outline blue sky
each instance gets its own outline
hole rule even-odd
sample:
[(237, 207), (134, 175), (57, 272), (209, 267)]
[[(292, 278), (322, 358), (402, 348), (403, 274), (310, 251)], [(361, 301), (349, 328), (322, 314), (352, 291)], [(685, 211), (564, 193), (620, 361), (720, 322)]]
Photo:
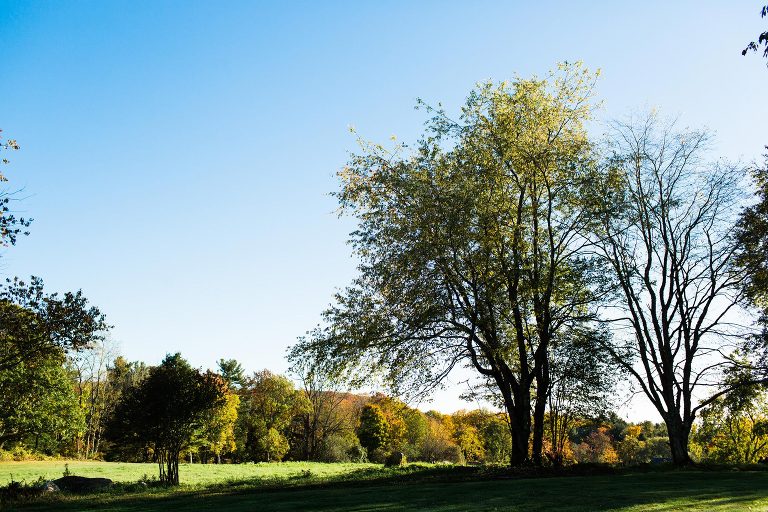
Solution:
[[(285, 370), (284, 349), (317, 322), (334, 291), (353, 278), (355, 265), (345, 241), (353, 224), (334, 215), (335, 172), (355, 147), (350, 125), (366, 138), (384, 142), (391, 134), (406, 142), (418, 136), (424, 114), (413, 109), (417, 96), (455, 110), (476, 81), (543, 74), (560, 60), (581, 60), (604, 73), (597, 91), (603, 102), (602, 121), (654, 106), (692, 126), (707, 126), (717, 133), (716, 154), (748, 162), (758, 157), (768, 142), (767, 68), (757, 55), (742, 57), (739, 51), (765, 28), (757, 2), (547, 2), (345, 2), (0, 2), (0, 128), (22, 145), (5, 171), (26, 198), (16, 207), (36, 219), (30, 236), (2, 254), (0, 271), (6, 275), (41, 275), (51, 290), (81, 289), (107, 313), (124, 356), (156, 363), (168, 352), (180, 351), (196, 365), (210, 368), (219, 357), (240, 359), (248, 369)], [(460, 407), (455, 390), (439, 394), (434, 405), (447, 410)]]

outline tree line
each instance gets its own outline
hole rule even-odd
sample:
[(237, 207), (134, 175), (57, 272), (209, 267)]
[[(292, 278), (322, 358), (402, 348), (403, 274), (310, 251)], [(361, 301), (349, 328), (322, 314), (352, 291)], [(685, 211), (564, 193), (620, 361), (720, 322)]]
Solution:
[[(247, 375), (237, 360), (219, 360), (216, 372), (192, 368), (179, 354), (170, 354), (156, 367), (110, 354), (105, 341), (92, 341), (75, 353), (25, 374), (31, 389), (22, 396), (3, 395), (0, 399), (4, 412), (29, 400), (23, 414), (7, 415), (3, 422), (4, 436), (0, 449), (5, 458), (20, 459), (42, 455), (120, 461), (158, 463), (160, 480), (178, 485), (180, 462), (211, 463), (277, 462), (289, 459), (329, 462), (385, 462), (393, 452), (402, 453), (407, 460), (459, 464), (508, 463), (513, 443), (506, 413), (484, 409), (462, 410), (449, 414), (413, 408), (396, 398), (382, 394), (358, 394), (343, 390), (339, 382), (308, 372), (290, 378), (264, 370)], [(671, 460), (666, 425), (653, 422), (629, 423), (610, 410), (586, 409), (569, 415), (551, 409), (546, 413), (542, 452), (549, 464), (601, 463), (630, 465)], [(757, 463), (768, 457), (768, 405), (766, 392), (751, 387), (749, 393), (727, 394), (704, 410), (701, 421), (694, 426), (690, 449), (695, 460), (725, 463)], [(3, 374), (0, 384), (7, 391), (7, 374)]]

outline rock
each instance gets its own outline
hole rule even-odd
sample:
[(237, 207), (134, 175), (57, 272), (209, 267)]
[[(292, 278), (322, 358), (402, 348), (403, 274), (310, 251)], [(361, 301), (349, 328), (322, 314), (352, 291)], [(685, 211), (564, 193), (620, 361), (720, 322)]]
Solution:
[(66, 476), (53, 481), (59, 488), (73, 492), (86, 492), (98, 490), (111, 486), (113, 482), (109, 479), (105, 478), (91, 478), (79, 476)]
[(385, 467), (405, 466), (407, 461), (406, 460), (406, 456), (401, 452), (391, 452), (387, 457), (385, 461)]
[(39, 489), (43, 493), (59, 492), (60, 488), (57, 484), (52, 481), (47, 481), (43, 483)]

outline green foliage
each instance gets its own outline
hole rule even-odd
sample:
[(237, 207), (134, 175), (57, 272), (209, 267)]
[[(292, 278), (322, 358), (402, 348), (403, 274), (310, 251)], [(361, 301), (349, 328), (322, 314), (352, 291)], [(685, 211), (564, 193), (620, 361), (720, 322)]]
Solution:
[(727, 395), (712, 402), (701, 414), (701, 424), (695, 434), (695, 441), (701, 448), (700, 459), (713, 462), (737, 464), (753, 464), (768, 456), (768, 400), (764, 390), (754, 387), (752, 392)]
[(219, 373), (224, 379), (230, 388), (240, 387), (245, 379), (244, 369), (238, 361), (234, 359), (220, 359), (217, 363)]
[(15, 365), (54, 353), (82, 348), (95, 341), (101, 340), (110, 326), (106, 323), (105, 316), (95, 306), (89, 306), (88, 301), (80, 291), (74, 293), (68, 292), (62, 295), (45, 293), (42, 279), (33, 276), (28, 284), (16, 278), (7, 280), (6, 284), (0, 290), (0, 323), (3, 327), (0, 337), (1, 348), (0, 353), (0, 371), (13, 368)]
[(386, 448), (390, 440), (390, 425), (380, 406), (373, 404), (369, 404), (362, 408), (359, 426), (357, 430), (357, 435), (362, 446), (368, 450), (369, 456), (376, 450), (382, 449)]
[(318, 460), (325, 462), (367, 462), (367, 451), (361, 444), (356, 435), (350, 431), (345, 434), (336, 433), (330, 436), (325, 439), (319, 453)]
[(656, 428), (649, 421), (642, 425), (631, 425), (627, 426), (623, 433), (623, 438), (616, 443), (616, 450), (619, 461), (623, 464), (628, 465), (633, 465), (645, 463), (649, 463), (655, 460), (669, 460), (671, 455), (668, 440), (664, 432)]
[[(511, 83), (483, 83), (471, 92), (457, 122), (441, 110), (434, 111), (425, 134), (412, 151), (404, 145), (390, 150), (367, 143), (340, 173), (339, 205), (359, 221), (351, 241), (360, 260), (360, 276), (336, 298), (336, 304), (324, 314), (328, 326), (323, 335), (301, 340), (292, 353), (313, 361), (322, 361), (359, 384), (377, 376), (397, 392), (416, 395), (431, 391), (459, 361), (467, 363), (494, 386), (516, 432), (512, 457), (517, 464), (527, 461), (531, 429), (531, 393), (535, 388), (543, 394), (534, 413), (541, 425), (548, 384), (544, 371), (557, 330), (594, 320), (590, 307), (602, 277), (587, 256), (577, 255), (578, 233), (588, 224), (586, 189), (600, 179), (584, 124), (591, 112), (590, 98), (595, 76), (578, 65), (564, 65), (547, 79), (518, 79)], [(534, 430), (534, 459), (539, 459), (543, 429)]]
[(71, 383), (71, 376), (65, 368), (65, 349), (76, 349), (98, 340), (107, 328), (103, 316), (97, 308), (89, 307), (87, 299), (79, 292), (62, 296), (45, 294), (41, 279), (33, 278), (29, 285), (17, 280), (10, 281), (0, 292), (0, 413), (0, 448), (8, 442), (24, 442), (33, 449), (51, 453), (59, 453), (83, 427), (83, 413), (78, 407)]
[(766, 153), (764, 165), (754, 167), (751, 172), (754, 186), (756, 203), (744, 209), (739, 222), (737, 234), (741, 250), (737, 258), (736, 263), (743, 271), (744, 278), (742, 282), (742, 286), (747, 299), (760, 313), (760, 323), (763, 329), (762, 335), (751, 338), (745, 347), (749, 353), (758, 353), (761, 369), (764, 374), (768, 367), (768, 155)]
[(220, 405), (207, 411), (202, 422), (203, 426), (196, 436), (196, 442), (203, 451), (216, 457), (217, 462), (221, 462), (221, 456), (228, 453), (232, 453), (236, 450), (235, 429), (240, 401), (240, 397), (228, 388), (226, 382), (223, 383), (226, 388), (223, 400)]
[[(64, 357), (60, 351), (53, 351), (19, 363), (8, 369), (0, 371), (0, 447), (22, 442), (31, 449), (51, 454), (66, 453), (68, 444), (84, 426), (84, 418), (71, 385), (71, 376), (64, 366)], [(7, 312), (8, 305), (0, 305)], [(18, 309), (24, 315), (24, 310)]]
[(166, 357), (159, 366), (151, 368), (147, 377), (123, 394), (109, 426), (109, 436), (113, 442), (142, 449), (150, 448), (159, 464), (161, 481), (173, 485), (179, 485), (178, 465), (180, 452), (189, 445), (196, 433), (203, 427), (207, 414), (225, 402), (226, 387), (222, 386), (221, 378), (209, 373), (204, 374), (193, 368), (178, 353)]
[(240, 391), (241, 402), (238, 418), (238, 445), (239, 455), (242, 460), (261, 461), (282, 460), (290, 447), (285, 434), (295, 417), (306, 412), (310, 405), (305, 395), (294, 388), (293, 383), (285, 377), (264, 370), (255, 374), (252, 378), (246, 379)]

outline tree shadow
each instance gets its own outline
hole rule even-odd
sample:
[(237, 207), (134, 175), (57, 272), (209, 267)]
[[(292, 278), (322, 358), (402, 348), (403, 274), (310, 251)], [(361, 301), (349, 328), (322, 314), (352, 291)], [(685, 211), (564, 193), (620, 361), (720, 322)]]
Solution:
[[(421, 510), (435, 512), (508, 510), (513, 511), (561, 510), (569, 512), (592, 511), (616, 511), (631, 507), (660, 511), (687, 509), (700, 510), (746, 510), (749, 506), (768, 505), (768, 472), (722, 472), (685, 470), (656, 473), (631, 473), (601, 476), (503, 479), (473, 479), (468, 471), (450, 482), (445, 472), (436, 471), (426, 477), (422, 475), (395, 475), (389, 478), (352, 481), (349, 473), (346, 480), (288, 487), (222, 486), (195, 491), (173, 491), (162, 494), (118, 495), (97, 495), (75, 499), (19, 506), (17, 510), (100, 510), (114, 512), (163, 511), (258, 511), (271, 512), (305, 510), (328, 512)], [(374, 473), (365, 470), (369, 477)]]

